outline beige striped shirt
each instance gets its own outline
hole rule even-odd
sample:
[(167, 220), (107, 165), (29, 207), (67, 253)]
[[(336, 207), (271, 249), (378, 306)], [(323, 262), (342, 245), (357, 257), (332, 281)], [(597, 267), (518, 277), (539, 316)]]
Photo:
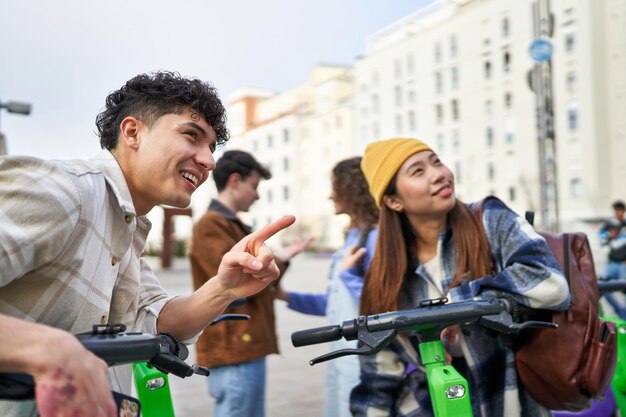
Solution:
[[(163, 305), (170, 299), (145, 261), (141, 256), (151, 224), (145, 216), (137, 216), (121, 169), (109, 151), (103, 151), (90, 160), (46, 161), (30, 157), (0, 157), (0, 313), (65, 329), (72, 333), (89, 332), (93, 324), (124, 323), (129, 331), (156, 332), (156, 320)], [(131, 385), (130, 367), (117, 367), (111, 374), (113, 389), (129, 393)], [(12, 403), (7, 410), (7, 402), (0, 402), (0, 415), (35, 415), (32, 402)]]

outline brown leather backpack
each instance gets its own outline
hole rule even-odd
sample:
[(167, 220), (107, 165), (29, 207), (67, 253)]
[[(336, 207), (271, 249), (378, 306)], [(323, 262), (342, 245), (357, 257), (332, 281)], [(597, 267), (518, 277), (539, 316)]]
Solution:
[[(614, 373), (616, 362), (616, 332), (614, 323), (601, 321), (598, 312), (599, 296), (593, 259), (587, 236), (583, 233), (568, 233), (558, 234), (538, 232), (543, 236), (562, 268), (569, 285), (571, 296), (571, 305), (567, 311), (553, 311), (543, 310), (546, 319), (559, 325), (557, 329), (533, 329), (528, 334), (520, 336), (516, 353), (516, 365), (521, 384), (538, 403), (549, 409), (578, 411), (589, 407), (591, 399), (599, 400), (603, 399)], [(474, 214), (482, 214), (483, 201), (473, 206)]]

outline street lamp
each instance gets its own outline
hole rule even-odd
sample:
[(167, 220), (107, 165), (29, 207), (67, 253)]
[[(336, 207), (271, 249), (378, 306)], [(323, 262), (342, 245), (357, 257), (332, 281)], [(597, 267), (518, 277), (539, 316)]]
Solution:
[[(12, 101), (4, 102), (4, 103), (0, 101), (0, 109), (6, 109), (10, 113), (20, 114), (25, 115), (29, 115), (31, 111), (31, 104), (27, 103)], [(0, 155), (3, 155), (7, 153), (6, 141), (4, 136), (0, 130)]]

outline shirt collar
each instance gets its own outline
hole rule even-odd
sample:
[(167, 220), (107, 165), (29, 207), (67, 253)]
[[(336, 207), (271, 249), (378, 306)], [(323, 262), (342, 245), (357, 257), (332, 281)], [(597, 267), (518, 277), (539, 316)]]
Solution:
[(118, 201), (119, 205), (123, 209), (125, 213), (136, 215), (136, 212), (128, 186), (122, 170), (117, 161), (109, 150), (103, 150), (88, 160), (92, 163), (100, 167), (109, 186)]
[(216, 199), (212, 199), (209, 206), (209, 211), (214, 211), (222, 215), (230, 220), (234, 221), (240, 224), (242, 227), (248, 234), (252, 232), (252, 228), (241, 221), (241, 220), (237, 215), (224, 205), (220, 201)]
[(110, 151), (105, 149), (89, 159), (89, 162), (99, 167), (103, 174), (109, 188), (115, 197), (122, 210), (125, 215), (132, 215), (137, 219), (137, 223), (140, 228), (146, 231), (151, 229), (151, 223), (145, 215), (137, 216), (134, 204), (125, 178), (122, 170), (117, 161)]

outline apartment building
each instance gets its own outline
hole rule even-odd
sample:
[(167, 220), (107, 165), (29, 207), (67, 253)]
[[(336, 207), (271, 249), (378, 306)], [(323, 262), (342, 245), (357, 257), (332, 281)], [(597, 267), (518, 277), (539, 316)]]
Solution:
[[(498, 195), (520, 213), (529, 210), (540, 211), (541, 184), (535, 94), (530, 90), (528, 75), (534, 64), (528, 52), (533, 39), (533, 0), (439, 0), (368, 37), (365, 54), (356, 61), (354, 68), (355, 90), (355, 118), (357, 149), (362, 151), (369, 141), (394, 136), (416, 136), (433, 145), (456, 174), (459, 198), (472, 202), (488, 193)], [(552, 81), (556, 153), (558, 203), (562, 230), (586, 229), (593, 234), (593, 223), (610, 213), (611, 200), (626, 197), (626, 189), (620, 184), (626, 173), (624, 159), (626, 140), (623, 115), (626, 110), (625, 66), (626, 58), (626, 3), (622, 1), (554, 0), (551, 4), (553, 23)]]
[[(259, 185), (261, 196), (245, 219), (257, 227), (287, 212), (298, 216), (298, 223), (285, 234), (286, 239), (317, 235), (319, 247), (338, 247), (347, 219), (334, 215), (330, 200), (330, 169), (340, 159), (362, 153), (369, 141), (398, 136), (418, 137), (431, 144), (456, 174), (458, 197), (467, 202), (495, 193), (520, 214), (532, 209), (539, 214), (535, 223), (541, 228), (542, 163), (556, 164), (556, 196), (561, 230), (586, 230), (594, 246), (599, 221), (611, 214), (610, 205), (614, 199), (626, 199), (626, 161), (626, 2), (622, 0), (553, 0), (549, 2), (553, 18), (549, 41), (552, 45), (551, 81), (555, 153), (554, 160), (540, 162), (535, 93), (531, 90), (529, 75), (536, 63), (528, 52), (534, 36), (533, 0), (438, 0), (366, 38), (364, 54), (356, 59), (353, 68), (322, 64), (313, 69), (304, 83), (281, 93), (255, 89), (241, 89), (228, 98), (228, 112), (232, 138), (226, 149), (246, 149), (271, 168), (274, 178)], [(204, 185), (193, 199), (194, 217), (205, 211), (210, 196), (216, 194), (211, 185)]]
[(261, 182), (259, 188), (260, 200), (242, 217), (256, 228), (284, 214), (296, 214), (297, 224), (283, 233), (283, 240), (296, 240), (311, 236), (317, 237), (314, 245), (321, 249), (335, 248), (341, 244), (347, 220), (346, 216), (335, 216), (333, 203), (329, 200), (332, 167), (340, 160), (354, 155), (352, 108), (352, 76), (350, 68), (333, 65), (317, 65), (304, 83), (282, 93), (245, 89), (237, 91), (229, 97), (228, 110), (231, 138), (225, 149), (241, 149), (253, 153), (257, 159), (269, 167), (273, 175), (271, 179)]

